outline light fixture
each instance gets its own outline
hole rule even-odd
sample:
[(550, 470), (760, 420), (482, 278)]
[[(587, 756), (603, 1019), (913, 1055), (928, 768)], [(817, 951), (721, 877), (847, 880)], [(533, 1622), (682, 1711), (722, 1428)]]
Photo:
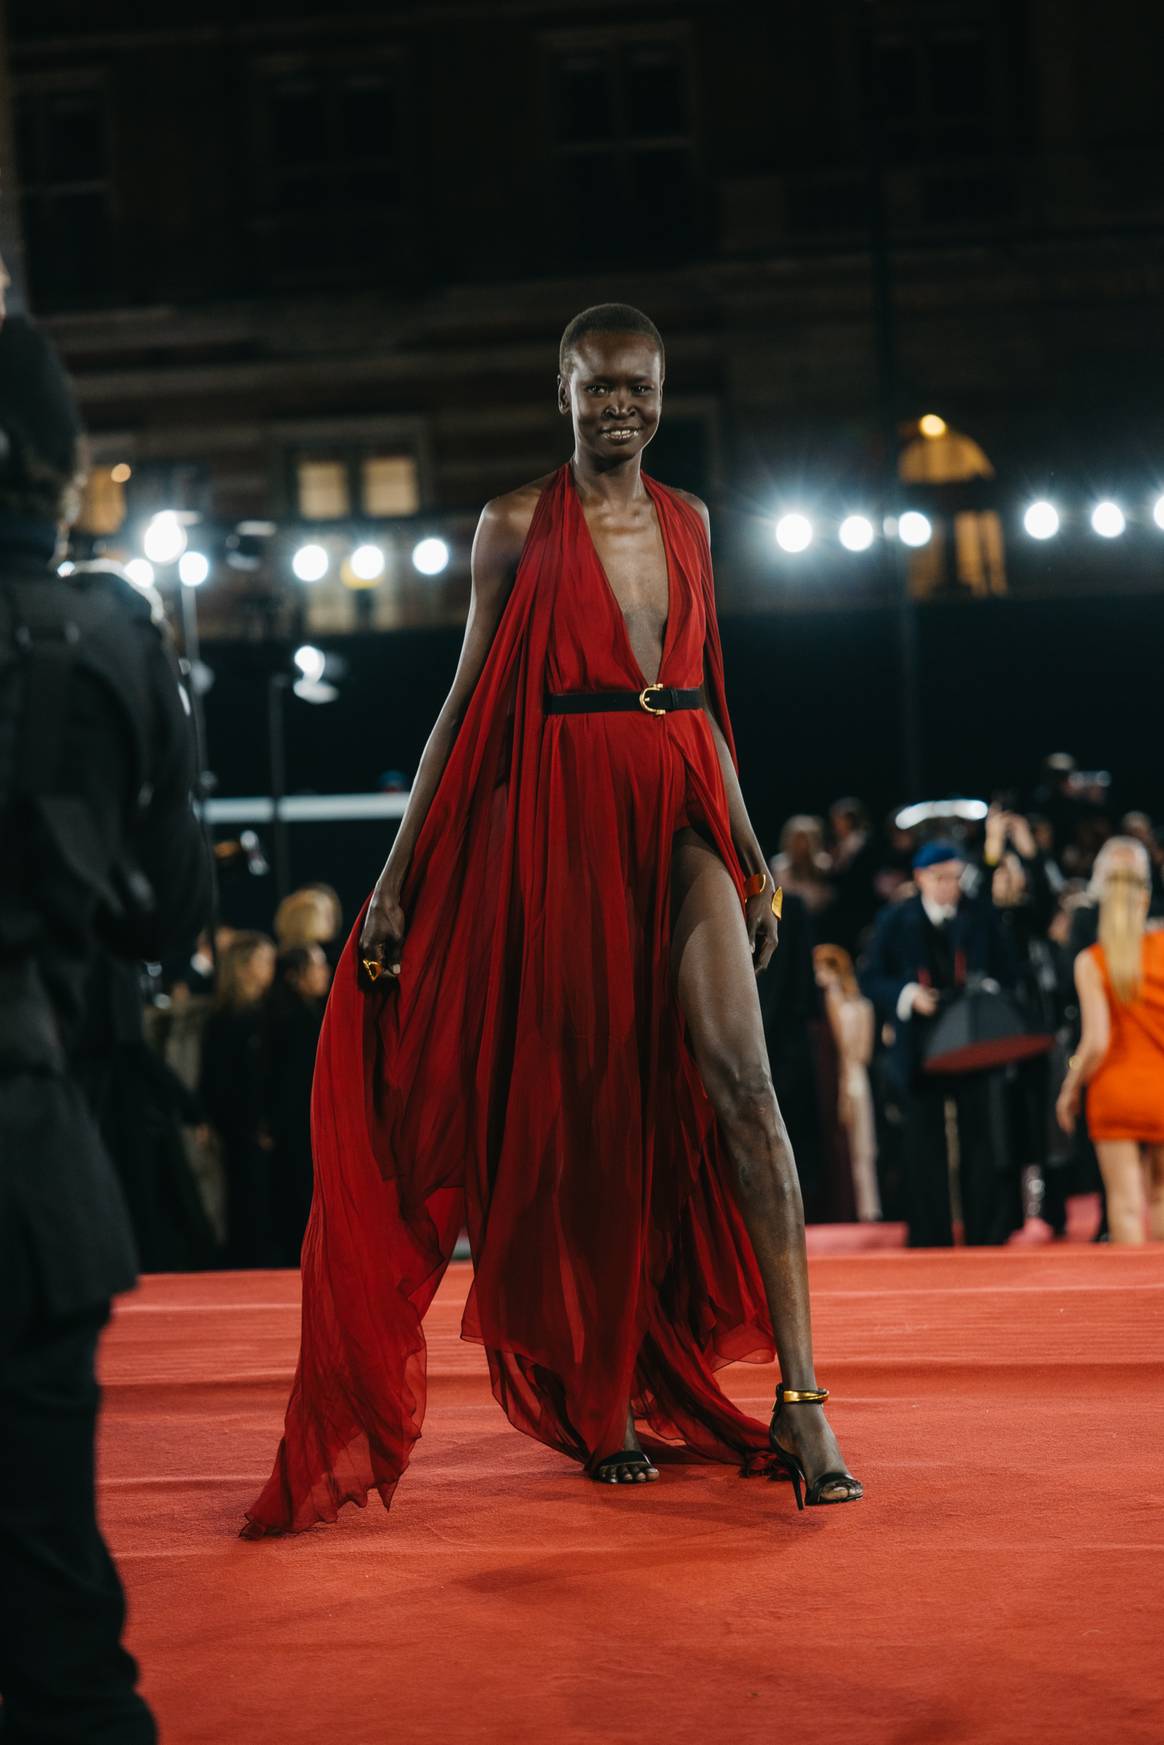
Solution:
[(932, 526), (927, 516), (917, 510), (908, 510), (899, 517), (897, 525), (898, 536), (903, 544), (912, 548), (921, 548), (928, 544), (932, 536)]
[(1153, 507), (1153, 519), (1158, 528), (1164, 531), (1164, 493), (1157, 497)]
[(948, 427), (946, 421), (939, 415), (932, 413), (927, 413), (919, 419), (919, 430), (924, 437), (931, 440), (940, 438), (947, 434)]
[(138, 557), (129, 560), (125, 565), (125, 573), (133, 585), (143, 590), (153, 586), (155, 579), (155, 572), (153, 564), (145, 558)]
[(321, 680), (325, 670), (327, 657), (322, 650), (313, 645), (303, 645), (294, 651), (293, 660), (294, 664), (305, 679), (314, 682)]
[(75, 573), (76, 565), (74, 561), (66, 559), (61, 562), (57, 567), (57, 574), (62, 577), (66, 577)]
[(187, 547), (187, 535), (184, 527), (173, 511), (162, 511), (155, 515), (146, 527), (143, 538), (143, 549), (146, 557), (155, 565), (168, 565), (176, 562)]
[(114, 483), (123, 484), (129, 481), (132, 476), (132, 467), (126, 463), (118, 463), (110, 469), (110, 478)]
[(385, 569), (385, 554), (381, 547), (372, 543), (362, 543), (352, 553), (349, 560), (352, 573), (360, 582), (373, 583), (381, 578)]
[(447, 567), (450, 557), (449, 547), (444, 540), (436, 537), (428, 537), (418, 542), (412, 553), (412, 562), (417, 571), (425, 575), (435, 575), (441, 573)]
[(315, 543), (308, 543), (297, 549), (292, 558), (292, 569), (297, 578), (304, 583), (316, 583), (326, 575), (329, 565), (328, 553), (323, 546)]
[(1110, 500), (1103, 500), (1095, 506), (1091, 515), (1091, 526), (1099, 536), (1109, 539), (1119, 537), (1126, 529), (1126, 519), (1122, 510), (1118, 504)]
[(1059, 513), (1053, 504), (1045, 500), (1038, 500), (1029, 505), (1024, 514), (1023, 523), (1025, 530), (1029, 536), (1037, 540), (1044, 540), (1052, 537), (1059, 531), (1060, 525)]
[(186, 550), (180, 558), (178, 565), (179, 576), (182, 583), (189, 587), (198, 587), (207, 580), (210, 568), (209, 560), (203, 553), (193, 550)]
[(809, 518), (801, 512), (791, 512), (781, 516), (776, 524), (775, 533), (776, 540), (781, 549), (789, 553), (796, 554), (805, 551), (813, 541), (813, 526)]
[(861, 552), (867, 550), (874, 541), (875, 531), (872, 521), (866, 516), (859, 514), (852, 514), (845, 517), (839, 527), (839, 538), (843, 547), (852, 552)]

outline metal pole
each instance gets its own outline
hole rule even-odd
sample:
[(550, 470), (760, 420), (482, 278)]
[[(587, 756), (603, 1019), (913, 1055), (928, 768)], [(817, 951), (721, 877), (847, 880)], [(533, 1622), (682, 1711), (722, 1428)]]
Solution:
[(284, 695), (289, 683), (287, 675), (281, 672), (270, 675), (268, 682), (268, 727), (272, 822), (273, 862), (276, 907), (283, 899), (289, 890), (289, 848), (286, 823), (282, 807), (286, 791)]
[[(867, 75), (866, 151), (868, 170), (869, 242), (879, 428), (881, 437), (883, 513), (896, 516), (900, 506), (900, 488), (897, 468), (899, 397), (891, 241), (884, 183), (883, 100), (876, 68), (876, 0), (861, 0), (862, 41)], [(909, 594), (908, 565), (899, 539), (882, 539), (883, 565), (888, 598), (894, 602), (897, 616), (900, 695), (900, 768), (903, 785), (903, 799), (920, 799), (922, 792), (921, 734), (916, 607)]]

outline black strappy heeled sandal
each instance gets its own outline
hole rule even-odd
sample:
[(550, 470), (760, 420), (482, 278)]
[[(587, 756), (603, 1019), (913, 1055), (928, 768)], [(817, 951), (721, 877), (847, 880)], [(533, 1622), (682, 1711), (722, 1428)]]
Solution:
[[(775, 1406), (769, 1432), (770, 1449), (791, 1478), (798, 1508), (846, 1502), (860, 1499), (864, 1493), (859, 1480), (845, 1470), (826, 1471), (808, 1485), (805, 1470), (797, 1457), (777, 1443), (775, 1436), (777, 1421), (784, 1405), (800, 1403), (822, 1404), (829, 1396), (829, 1389), (807, 1390), (791, 1390), (782, 1383), (777, 1386)], [(849, 1488), (844, 1496), (827, 1497), (822, 1494), (824, 1490), (843, 1483)], [(806, 1489), (802, 1497), (802, 1485)]]
[[(640, 1482), (637, 1478), (624, 1480), (602, 1477), (603, 1469), (620, 1466), (639, 1467), (658, 1473), (648, 1455), (642, 1449), (627, 1449), (602, 1458), (591, 1472), (590, 1477), (597, 1482), (608, 1484), (636, 1484)], [(642, 1482), (652, 1482), (645, 1477)]]

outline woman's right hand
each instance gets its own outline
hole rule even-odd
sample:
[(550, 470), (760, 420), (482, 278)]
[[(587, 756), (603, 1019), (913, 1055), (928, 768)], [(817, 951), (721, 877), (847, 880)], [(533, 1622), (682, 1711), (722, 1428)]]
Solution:
[(387, 974), (398, 977), (400, 973), (402, 947), (405, 929), (405, 920), (397, 888), (377, 883), (366, 913), (359, 943), (360, 961), (369, 960), (380, 963)]

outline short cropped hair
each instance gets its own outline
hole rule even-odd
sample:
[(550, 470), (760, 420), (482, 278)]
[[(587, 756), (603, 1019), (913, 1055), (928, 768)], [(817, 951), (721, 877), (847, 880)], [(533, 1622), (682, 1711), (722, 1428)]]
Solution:
[(610, 302), (588, 307), (575, 316), (567, 325), (562, 336), (559, 349), (559, 373), (564, 377), (568, 371), (570, 357), (584, 338), (590, 333), (632, 333), (641, 334), (649, 338), (659, 351), (661, 365), (665, 370), (665, 351), (662, 336), (654, 322), (644, 312), (629, 304)]
[(71, 384), (58, 355), (42, 333), (23, 317), (10, 317), (0, 325), (0, 513), (53, 522), (73, 520), (78, 511), (86, 470), (87, 453), (80, 416)]

